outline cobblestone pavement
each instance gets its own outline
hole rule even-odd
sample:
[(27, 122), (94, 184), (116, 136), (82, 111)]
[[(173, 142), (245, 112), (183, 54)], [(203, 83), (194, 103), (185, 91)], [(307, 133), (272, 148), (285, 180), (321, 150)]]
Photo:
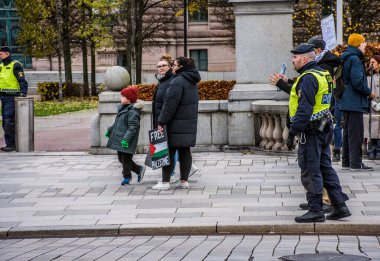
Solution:
[(270, 261), (279, 260), (280, 257), (299, 254), (315, 254), (330, 253), (360, 256), (376, 261), (380, 261), (380, 252), (379, 237), (371, 236), (314, 236), (264, 235), (244, 236), (240, 235), (218, 236), (205, 236), (143, 236), (75, 238), (63, 238), (9, 239), (0, 241), (0, 252), (1, 260), (94, 260), (144, 260), (148, 261), (157, 260), (187, 260), (191, 261), (198, 260), (218, 261), (223, 260), (249, 260)]
[[(349, 195), (350, 199), (347, 203), (353, 215), (341, 221), (327, 221), (323, 223), (296, 224), (293, 217), (305, 213), (297, 206), (305, 200), (305, 194), (300, 181), (300, 173), (295, 157), (277, 156), (266, 156), (238, 153), (194, 153), (194, 161), (201, 170), (190, 178), (191, 189), (174, 189), (174, 183), (169, 191), (158, 191), (150, 189), (160, 177), (160, 171), (147, 170), (143, 184), (136, 184), (136, 175), (130, 186), (120, 186), (121, 176), (121, 166), (114, 155), (95, 156), (82, 153), (62, 153), (32, 154), (10, 153), (0, 155), (0, 237), (39, 237), (53, 236), (57, 237), (78, 236), (156, 235), (233, 233), (238, 234), (264, 234), (268, 233), (297, 234), (317, 233), (363, 235), (380, 235), (380, 168), (377, 161), (366, 161), (367, 165), (375, 166), (376, 172), (359, 172), (343, 171), (336, 165), (344, 191)], [(136, 155), (137, 163), (144, 161), (144, 155)]]

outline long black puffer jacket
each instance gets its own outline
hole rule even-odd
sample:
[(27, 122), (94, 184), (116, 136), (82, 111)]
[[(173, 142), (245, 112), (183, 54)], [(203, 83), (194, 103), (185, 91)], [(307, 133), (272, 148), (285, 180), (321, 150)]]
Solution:
[(158, 80), (158, 84), (153, 95), (152, 109), (153, 117), (153, 128), (157, 128), (157, 126), (158, 118), (163, 106), (165, 94), (170, 82), (171, 82), (173, 75), (172, 71), (168, 70), (162, 78)]
[(165, 94), (163, 106), (158, 118), (158, 124), (162, 126), (167, 125), (168, 143), (170, 147), (194, 147), (196, 143), (197, 126), (198, 116), (198, 109), (199, 97), (197, 88), (197, 84), (201, 78), (199, 73), (194, 66), (184, 66), (177, 70), (173, 77)]

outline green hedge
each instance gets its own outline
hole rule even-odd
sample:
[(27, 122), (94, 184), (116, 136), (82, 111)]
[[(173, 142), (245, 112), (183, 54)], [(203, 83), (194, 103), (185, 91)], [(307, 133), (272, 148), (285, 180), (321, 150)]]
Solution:
[[(57, 99), (59, 99), (59, 83), (57, 82), (43, 82), (37, 84), (37, 93), (40, 95), (41, 101), (47, 101)], [(62, 92), (63, 97), (81, 97), (81, 89), (83, 88), (83, 84), (77, 83), (73, 83), (71, 84), (71, 88), (67, 88), (69, 87), (65, 81), (62, 85)]]

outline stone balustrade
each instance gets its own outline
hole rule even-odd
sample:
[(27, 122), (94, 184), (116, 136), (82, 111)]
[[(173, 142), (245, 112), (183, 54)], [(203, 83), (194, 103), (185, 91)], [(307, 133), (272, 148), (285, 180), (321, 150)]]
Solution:
[(288, 108), (288, 101), (261, 100), (250, 103), (254, 114), (255, 122), (259, 122), (259, 132), (258, 134), (262, 140), (258, 146), (263, 149), (277, 151), (283, 150), (287, 150), (287, 147), (285, 146), (285, 142), (288, 136), (288, 129), (286, 125), (287, 116)]

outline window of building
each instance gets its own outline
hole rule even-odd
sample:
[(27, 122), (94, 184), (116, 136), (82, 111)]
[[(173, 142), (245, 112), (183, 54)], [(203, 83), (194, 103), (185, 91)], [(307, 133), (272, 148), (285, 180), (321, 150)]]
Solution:
[(208, 69), (208, 51), (206, 50), (190, 50), (190, 57), (194, 59), (195, 61), (196, 67), (197, 67), (199, 71), (207, 71)]
[(208, 22), (208, 11), (207, 7), (200, 9), (199, 11), (195, 12), (192, 14), (189, 13), (188, 18), (189, 16), (189, 22)]
[(23, 64), (24, 68), (32, 68), (32, 58), (23, 54), (25, 48), (17, 43), (17, 39), (20, 34), (20, 30), (19, 25), (20, 17), (18, 16), (14, 0), (0, 0), (0, 46), (8, 46), (11, 50), (13, 59), (20, 61)]

